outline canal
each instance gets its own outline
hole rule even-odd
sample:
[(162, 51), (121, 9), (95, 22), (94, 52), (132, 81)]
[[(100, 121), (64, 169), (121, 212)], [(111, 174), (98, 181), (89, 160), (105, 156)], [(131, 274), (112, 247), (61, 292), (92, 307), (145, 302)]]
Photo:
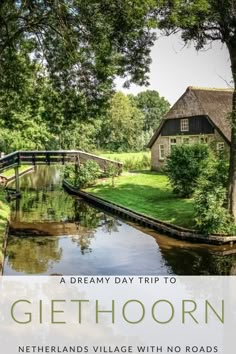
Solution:
[(4, 275), (144, 275), (223, 275), (236, 274), (236, 246), (211, 246), (195, 244), (175, 240), (108, 214), (89, 205), (80, 198), (68, 195), (62, 188), (63, 169), (55, 166), (38, 166), (35, 171), (22, 177), (20, 182), (22, 194), (22, 198), (12, 202), (10, 228), (4, 266)]

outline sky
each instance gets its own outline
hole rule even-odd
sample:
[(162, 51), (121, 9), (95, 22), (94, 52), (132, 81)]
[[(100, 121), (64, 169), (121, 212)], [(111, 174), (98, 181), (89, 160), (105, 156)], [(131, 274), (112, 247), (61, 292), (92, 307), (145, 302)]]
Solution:
[(123, 81), (117, 78), (116, 84), (116, 88), (126, 93), (131, 93), (136, 94), (147, 89), (157, 90), (161, 96), (165, 97), (173, 105), (184, 92), (188, 86), (212, 87), (217, 88), (232, 88), (232, 76), (230, 66), (229, 55), (226, 46), (219, 41), (216, 41), (209, 45), (203, 50), (197, 52), (193, 45), (186, 47), (178, 34), (167, 37), (163, 36), (159, 37), (154, 46), (151, 53), (152, 63), (150, 67), (150, 85), (147, 87), (142, 87), (135, 85), (131, 85), (130, 89), (125, 89), (122, 87)]

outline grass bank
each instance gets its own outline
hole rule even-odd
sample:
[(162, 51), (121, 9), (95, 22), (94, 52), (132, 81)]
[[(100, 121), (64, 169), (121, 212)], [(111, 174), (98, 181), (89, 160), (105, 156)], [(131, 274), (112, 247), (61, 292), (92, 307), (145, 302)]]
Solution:
[(176, 197), (173, 193), (168, 183), (168, 179), (165, 175), (147, 171), (143, 171), (135, 173), (127, 173), (115, 179), (115, 187), (112, 187), (110, 179), (103, 180), (98, 182), (97, 185), (86, 190), (95, 195), (129, 208), (135, 211), (140, 212), (148, 216), (151, 216), (163, 221), (177, 225), (190, 228), (194, 226), (193, 216), (194, 212), (193, 207), (193, 200), (189, 199), (181, 199)]
[[(11, 178), (11, 177), (15, 176), (15, 172), (14, 169), (11, 169), (7, 170), (0, 174), (3, 176), (7, 178)], [(23, 165), (19, 167), (19, 173), (21, 173), (26, 171), (31, 167), (27, 165)]]
[(2, 264), (3, 256), (3, 247), (5, 232), (6, 226), (10, 216), (10, 207), (8, 203), (6, 202), (5, 195), (4, 191), (0, 188), (0, 265)]
[(133, 170), (150, 169), (151, 163), (151, 153), (149, 152), (131, 152), (113, 153), (103, 152), (105, 153), (100, 152), (99, 155), (105, 158), (106, 158), (122, 162), (124, 170), (128, 171)]

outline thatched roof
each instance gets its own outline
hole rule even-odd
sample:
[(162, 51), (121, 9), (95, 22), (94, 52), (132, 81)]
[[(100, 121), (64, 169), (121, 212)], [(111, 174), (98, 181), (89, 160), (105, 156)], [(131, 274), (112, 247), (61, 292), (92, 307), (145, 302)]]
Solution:
[(162, 120), (158, 128), (148, 144), (148, 147), (151, 147), (157, 139), (166, 120), (173, 119), (183, 118), (187, 118), (195, 116), (206, 116), (215, 127), (222, 136), (229, 142), (231, 138), (231, 130), (229, 117), (229, 113), (232, 112), (232, 100), (233, 90), (229, 89), (219, 89), (195, 87), (190, 86), (174, 105), (171, 108)]

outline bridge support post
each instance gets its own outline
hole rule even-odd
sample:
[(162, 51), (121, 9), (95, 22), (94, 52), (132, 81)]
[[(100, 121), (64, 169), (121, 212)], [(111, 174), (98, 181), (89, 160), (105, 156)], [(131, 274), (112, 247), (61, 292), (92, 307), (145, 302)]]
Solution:
[(19, 194), (20, 194), (20, 185), (19, 170), (19, 166), (17, 166), (13, 169), (15, 169), (15, 179), (16, 193)]
[(75, 158), (75, 177), (74, 186), (76, 186), (76, 176), (77, 176), (80, 165), (80, 159), (78, 154)]
[(20, 222), (20, 208), (21, 200), (20, 198), (16, 198), (15, 201), (15, 216), (14, 220), (18, 222), (19, 220)]

